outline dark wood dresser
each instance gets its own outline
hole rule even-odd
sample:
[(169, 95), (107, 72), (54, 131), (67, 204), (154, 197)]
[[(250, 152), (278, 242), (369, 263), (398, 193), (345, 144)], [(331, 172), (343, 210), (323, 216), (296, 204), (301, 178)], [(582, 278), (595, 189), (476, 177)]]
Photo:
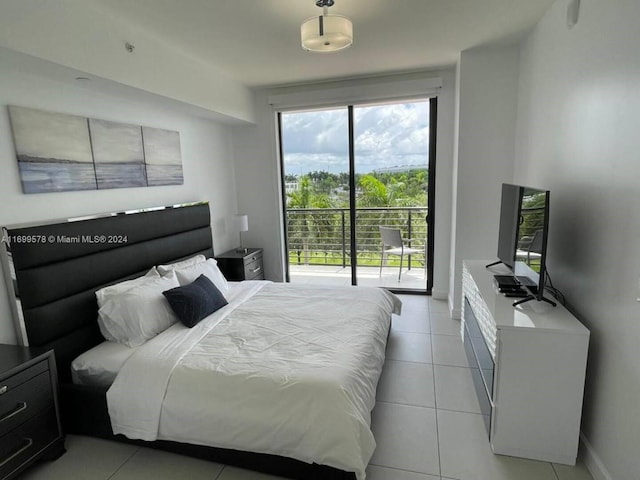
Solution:
[(246, 252), (238, 252), (234, 249), (224, 253), (215, 257), (219, 267), (226, 278), (230, 281), (255, 280), (264, 280), (263, 259), (263, 248), (248, 248)]
[(58, 386), (55, 359), (52, 350), (34, 349), (20, 346), (0, 344), (0, 480), (12, 479), (34, 462), (40, 459), (54, 459), (64, 453), (64, 435), (62, 431), (59, 413), (57, 391)]

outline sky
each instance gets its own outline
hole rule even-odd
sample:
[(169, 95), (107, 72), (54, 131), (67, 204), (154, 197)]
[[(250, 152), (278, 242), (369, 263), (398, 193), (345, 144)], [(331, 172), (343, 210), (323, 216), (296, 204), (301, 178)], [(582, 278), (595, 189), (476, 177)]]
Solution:
[[(365, 173), (385, 168), (401, 166), (412, 166), (426, 169), (428, 154), (429, 126), (429, 103), (424, 101), (407, 103), (366, 106), (358, 106), (354, 108), (354, 124), (356, 173)], [(313, 171), (323, 170), (333, 173), (348, 172), (348, 115), (346, 106), (338, 109), (287, 113), (282, 114), (282, 131), (285, 174), (300, 175)]]

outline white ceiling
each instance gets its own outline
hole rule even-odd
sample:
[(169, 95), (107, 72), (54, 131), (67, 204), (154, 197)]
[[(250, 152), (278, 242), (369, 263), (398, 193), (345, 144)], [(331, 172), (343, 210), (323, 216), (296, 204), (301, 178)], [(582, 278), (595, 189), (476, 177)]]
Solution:
[(332, 54), (316, 54), (303, 51), (300, 46), (299, 29), (303, 20), (322, 12), (312, 0), (91, 0), (101, 11), (169, 44), (188, 55), (222, 70), (243, 84), (251, 87), (281, 85), (399, 72), (435, 69), (454, 65), (460, 51), (481, 45), (513, 41), (534, 25), (555, 0), (337, 0), (330, 12), (350, 16), (354, 25), (354, 44), (346, 50)]

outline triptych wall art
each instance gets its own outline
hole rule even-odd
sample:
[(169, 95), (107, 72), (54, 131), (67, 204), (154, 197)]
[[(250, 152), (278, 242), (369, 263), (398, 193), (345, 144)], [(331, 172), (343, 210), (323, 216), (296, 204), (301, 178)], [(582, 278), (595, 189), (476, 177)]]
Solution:
[(80, 190), (89, 190), (183, 184), (183, 176), (179, 132), (70, 115), (14, 106), (8, 106), (22, 185), (24, 193), (38, 193)]

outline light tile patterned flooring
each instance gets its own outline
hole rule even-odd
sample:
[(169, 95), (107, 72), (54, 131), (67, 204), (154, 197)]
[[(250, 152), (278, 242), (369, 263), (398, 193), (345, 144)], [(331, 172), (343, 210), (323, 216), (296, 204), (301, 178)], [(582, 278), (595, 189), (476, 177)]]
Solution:
[[(394, 318), (387, 351), (387, 359), (377, 393), (377, 404), (373, 413), (372, 426), (378, 445), (367, 471), (367, 480), (593, 480), (581, 461), (574, 467), (496, 455), (491, 452), (475, 396), (467, 362), (459, 336), (459, 322), (448, 317), (445, 303), (428, 297), (403, 295), (403, 314)], [(20, 480), (136, 480), (140, 479), (169, 480), (183, 479), (196, 480), (278, 480), (276, 477), (163, 452), (86, 437), (68, 436), (67, 453), (56, 461), (39, 463), (23, 475)]]

